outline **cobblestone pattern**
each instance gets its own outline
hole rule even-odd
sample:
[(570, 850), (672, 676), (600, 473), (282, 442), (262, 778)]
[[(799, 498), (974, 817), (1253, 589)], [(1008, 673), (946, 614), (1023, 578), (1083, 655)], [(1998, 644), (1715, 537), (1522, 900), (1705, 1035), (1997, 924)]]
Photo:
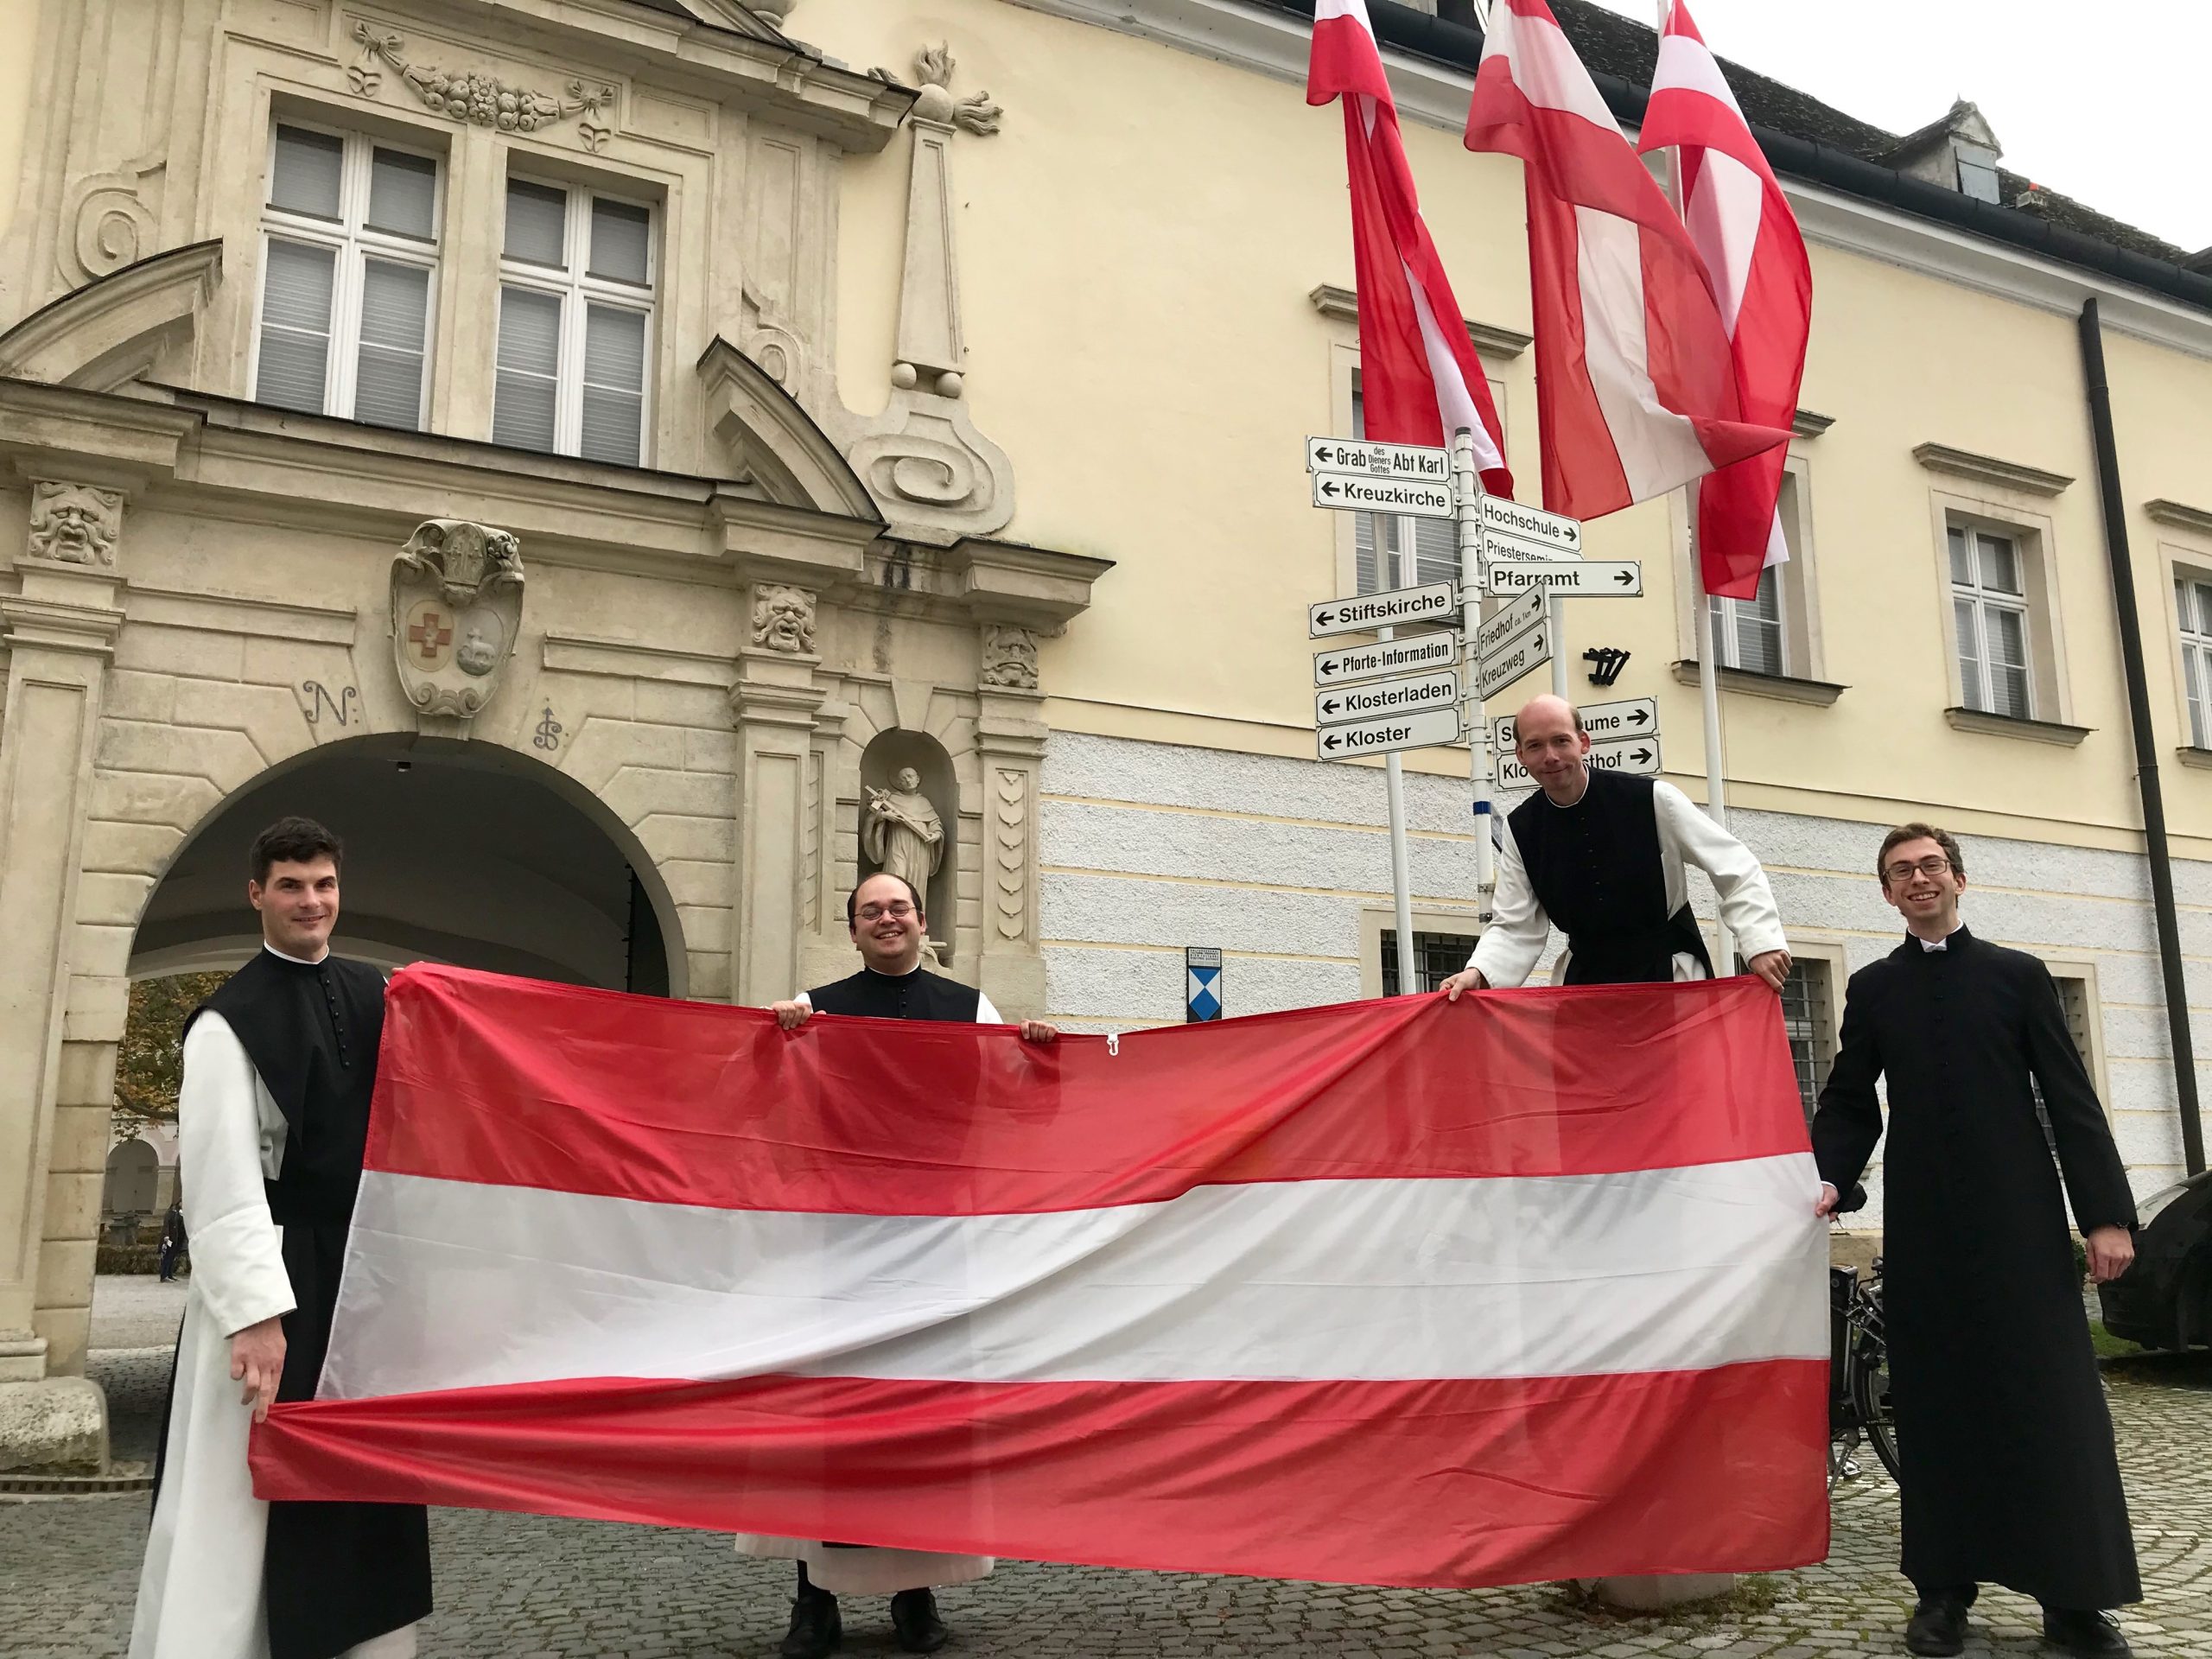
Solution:
[[(1006, 1563), (990, 1580), (943, 1594), (957, 1653), (988, 1659), (1432, 1659), (1470, 1654), (1503, 1659), (1861, 1659), (1899, 1654), (1910, 1590), (1897, 1575), (1896, 1491), (1872, 1472), (1839, 1491), (1832, 1557), (1819, 1567), (1747, 1580), (1728, 1607), (1649, 1618), (1598, 1614), (1560, 1586), (1467, 1592), (1402, 1591)], [(720, 1536), (520, 1516), (442, 1510), (432, 1516), (440, 1607), (423, 1633), (424, 1659), (747, 1658), (772, 1653), (785, 1619), (788, 1567), (736, 1558)], [(2125, 1627), (2145, 1659), (2202, 1659), (2212, 1655), (2212, 1358), (2127, 1361), (2107, 1372), (2148, 1599), (2125, 1615)], [(99, 1659), (124, 1653), (147, 1510), (143, 1497), (0, 1503), (0, 1651), (23, 1659)], [(1997, 1590), (1976, 1606), (1970, 1656), (2044, 1653), (2033, 1603)], [(129, 1421), (159, 1402), (161, 1381), (143, 1351), (95, 1355), (95, 1370)], [(848, 1601), (846, 1652), (861, 1656), (895, 1653), (882, 1600)]]

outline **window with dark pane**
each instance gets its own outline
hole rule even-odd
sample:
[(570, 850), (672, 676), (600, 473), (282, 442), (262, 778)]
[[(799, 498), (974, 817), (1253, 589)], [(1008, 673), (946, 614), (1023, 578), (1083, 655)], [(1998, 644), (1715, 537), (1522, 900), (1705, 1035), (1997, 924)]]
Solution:
[(1834, 1058), (1835, 1044), (1831, 1008), (1831, 963), (1819, 958), (1798, 958), (1783, 982), (1781, 997), (1783, 1022), (1802, 1103), (1808, 1123), (1816, 1108), (1818, 1096)]
[(1947, 531), (1947, 549), (1952, 582), (1952, 606), (1963, 704), (1969, 709), (2018, 719), (2034, 717), (2029, 614), (2023, 556), (2017, 537), (1973, 526), (1953, 524)]
[(2177, 610), (2179, 624), (2183, 683), (2190, 723), (2191, 747), (2201, 749), (2212, 748), (2212, 582), (2185, 575), (2176, 580)]
[[(1423, 992), (1438, 990), (1447, 978), (1465, 968), (1478, 936), (1415, 931), (1413, 936), (1416, 973), (1421, 982), (1415, 988)], [(1382, 934), (1382, 976), (1384, 995), (1401, 995), (1395, 929), (1384, 929)]]

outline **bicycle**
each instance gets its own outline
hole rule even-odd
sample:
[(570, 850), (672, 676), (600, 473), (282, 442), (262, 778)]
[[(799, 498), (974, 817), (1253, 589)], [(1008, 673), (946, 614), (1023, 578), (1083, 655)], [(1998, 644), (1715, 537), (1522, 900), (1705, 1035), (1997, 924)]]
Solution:
[(1878, 1256), (1865, 1280), (1851, 1267), (1831, 1267), (1830, 1282), (1832, 1350), (1831, 1357), (1829, 1487), (1861, 1471), (1853, 1456), (1862, 1442), (1870, 1446), (1893, 1480), (1901, 1480), (1892, 1410), (1883, 1310), (1883, 1260)]

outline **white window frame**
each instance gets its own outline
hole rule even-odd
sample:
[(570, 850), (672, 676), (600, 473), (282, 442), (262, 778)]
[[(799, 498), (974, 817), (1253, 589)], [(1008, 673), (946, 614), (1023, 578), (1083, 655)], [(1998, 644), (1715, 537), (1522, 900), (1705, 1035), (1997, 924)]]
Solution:
[[(639, 460), (640, 468), (652, 465), (654, 447), (657, 324), (662, 269), (660, 249), (662, 208), (654, 198), (592, 183), (512, 168), (501, 186), (499, 287), (488, 345), (488, 371), (493, 388), (489, 419), (496, 425), (499, 316), (507, 287), (519, 287), (562, 297), (563, 311), (556, 379), (555, 454), (575, 458), (581, 455), (585, 336), (589, 305), (595, 302), (639, 313), (645, 317)], [(563, 247), (569, 264), (563, 271), (509, 257), (505, 249), (506, 185), (517, 181), (563, 193), (566, 201)], [(646, 233), (646, 281), (645, 288), (589, 275), (591, 205), (595, 197), (643, 209), (649, 215)]]
[[(1395, 931), (1395, 908), (1387, 903), (1363, 907), (1360, 915), (1359, 965), (1362, 998), (1381, 997), (1383, 991), (1383, 934)], [(1470, 949), (1483, 930), (1480, 915), (1473, 910), (1452, 910), (1416, 904), (1412, 910), (1414, 935), (1460, 935), (1470, 939)]]
[[(2212, 614), (2212, 571), (2177, 559), (2171, 563), (2175, 609), (2175, 633), (2180, 660), (2180, 689), (2190, 750), (2212, 752), (2212, 626), (2204, 620)], [(2194, 607), (2184, 599), (2183, 588), (2203, 588), (2205, 602)], [(2196, 687), (2196, 696), (2190, 695), (2192, 683)], [(2190, 612), (2197, 613), (2193, 626)]]
[[(1733, 689), (1767, 691), (1783, 697), (1803, 693), (1806, 686), (1824, 686), (1826, 671), (1820, 610), (1809, 457), (1793, 453), (1785, 459), (1785, 484), (1778, 505), (1789, 559), (1774, 570), (1781, 633), (1782, 671), (1777, 674), (1741, 667), (1735, 607), (1748, 601), (1708, 599), (1706, 605), (1720, 610), (1723, 620), (1719, 667), (1746, 677), (1732, 683)], [(1711, 611), (1697, 603), (1700, 592), (1682, 492), (1670, 498), (1677, 545), (1683, 552), (1678, 584), (1679, 677), (1694, 683), (1693, 669), (1712, 646)], [(1827, 696), (1805, 694), (1802, 700), (1826, 701)]]
[[(2057, 582), (2054, 524), (2043, 505), (2022, 490), (2007, 488), (1979, 496), (1938, 486), (1929, 489), (1930, 555), (1941, 615), (1929, 616), (1942, 652), (1951, 722), (1955, 728), (2070, 744), (2079, 742), (2087, 732), (2074, 727), (2063, 607)], [(1983, 712), (1967, 703), (1960, 667), (1948, 537), (1952, 527), (1974, 527), (2012, 538), (2019, 553), (2027, 608), (2031, 715), (2025, 720)]]
[[(1953, 623), (1953, 647), (1961, 687), (1961, 707), (1995, 717), (2044, 718), (2038, 695), (2033, 582), (2027, 536), (2012, 527), (1955, 515), (1946, 525), (1944, 556), (1949, 579), (1947, 595)], [(1994, 708), (1988, 615), (1999, 612), (2020, 618), (2026, 709), (2015, 717)], [(1980, 539), (2005, 541), (2011, 547), (2020, 589), (2015, 594), (1981, 586)], [(1983, 683), (1978, 689), (1966, 684), (1962, 661), (1967, 642), (1957, 637), (1960, 603), (1970, 608), (1974, 632), (1972, 652)], [(1972, 581), (1961, 582), (1951, 561), (1951, 537), (1964, 536), (1971, 556)]]
[[(254, 296), (247, 385), (257, 399), (270, 242), (276, 239), (328, 248), (335, 251), (330, 336), (326, 357), (323, 415), (352, 420), (358, 375), (361, 306), (366, 261), (370, 257), (423, 269), (428, 274), (422, 375), (415, 431), (427, 430), (438, 330), (438, 280), (450, 162), (444, 151), (311, 118), (298, 118), (277, 111), (267, 121), (258, 241), (261, 270)], [(342, 142), (339, 220), (332, 221), (276, 207), (268, 200), (274, 188), (278, 128), (315, 132)], [(380, 149), (431, 161), (438, 171), (433, 198), (431, 237), (427, 243), (366, 226), (374, 150)]]

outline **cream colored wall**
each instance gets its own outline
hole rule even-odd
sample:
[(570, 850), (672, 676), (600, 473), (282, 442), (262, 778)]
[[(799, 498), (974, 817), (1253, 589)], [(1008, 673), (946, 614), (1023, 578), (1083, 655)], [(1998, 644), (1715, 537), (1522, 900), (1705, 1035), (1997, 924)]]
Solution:
[[(908, 72), (916, 45), (950, 41), (959, 94), (986, 88), (1007, 112), (999, 137), (961, 141), (954, 161), (971, 399), (978, 424), (1014, 455), (1020, 505), (1008, 535), (1117, 559), (1090, 612), (1044, 656), (1055, 728), (1310, 757), (1310, 672), (1301, 607), (1337, 590), (1332, 524), (1308, 505), (1299, 440), (1330, 428), (1329, 346), (1357, 331), (1315, 313), (1311, 288), (1352, 282), (1340, 118), (1285, 80), (994, 0), (943, 0), (926, 5), (801, 0), (789, 27), (846, 60)], [(1835, 425), (1793, 448), (1808, 463), (1827, 678), (1850, 688), (1827, 709), (1732, 694), (1726, 703), (1730, 786), (1745, 805), (1874, 820), (1937, 810), (1965, 830), (2118, 849), (2139, 843), (2140, 818), (2074, 319), (1847, 252), (1815, 246), (1816, 323), (1802, 400)], [(2077, 747), (1953, 729), (1948, 602), (1935, 492), (2049, 518), (2065, 696), (2047, 715), (2092, 728)], [(1602, 642), (1634, 653), (1617, 694), (1657, 696), (1673, 772), (1700, 795), (1704, 766), (1695, 696), (1668, 668), (1682, 652), (1668, 502), (1624, 511), (1589, 526), (1590, 554), (1644, 561), (1646, 599), (1569, 605), (1568, 652)], [(1414, 126), (1406, 137), (1430, 222), (1470, 317), (1526, 330), (1529, 313), (1517, 167), (1464, 152), (1455, 133)], [(887, 386), (906, 157), (901, 144), (846, 168), (839, 382), (855, 410), (880, 407)], [(2164, 495), (2212, 508), (2202, 477), (2212, 364), (2116, 337), (2112, 350), (2128, 500)], [(2170, 748), (2183, 729), (2158, 542), (2168, 531), (2132, 513), (2155, 701)], [(2015, 494), (1923, 468), (1910, 451), (1930, 442), (2071, 477), (2056, 498)], [(1494, 364), (1523, 499), (1539, 496), (1532, 354)], [(2212, 857), (2212, 777), (2168, 767), (2177, 851)], [(1408, 763), (1436, 772), (1464, 771), (1464, 753), (1428, 750)], [(1539, 675), (1508, 690), (1508, 704), (1546, 686)]]
[(40, 102), (31, 95), (31, 80), (42, 0), (0, 0), (0, 39), (14, 43), (10, 50), (0, 54), (0, 234), (10, 226), (16, 209), (17, 185), (22, 177), (33, 112)]

